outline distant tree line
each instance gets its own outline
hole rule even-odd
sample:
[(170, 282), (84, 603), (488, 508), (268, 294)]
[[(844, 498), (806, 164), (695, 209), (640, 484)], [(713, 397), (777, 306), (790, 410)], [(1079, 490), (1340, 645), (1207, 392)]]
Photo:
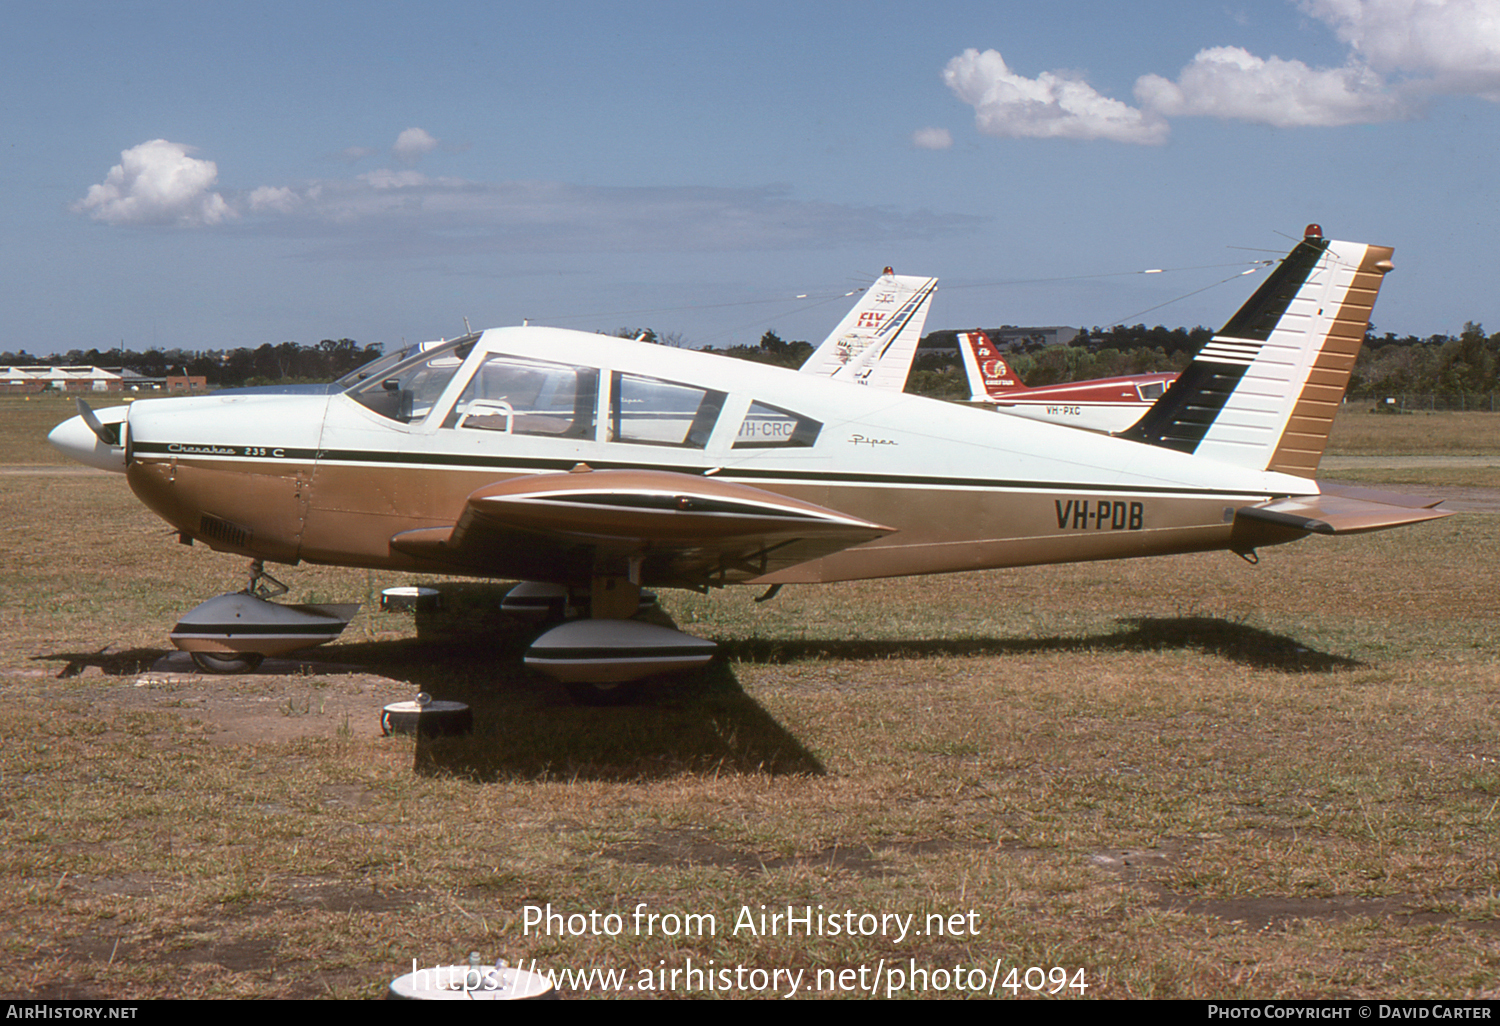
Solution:
[[(127, 368), (153, 378), (179, 373), (204, 376), (212, 387), (330, 381), (381, 355), (382, 344), (363, 345), (346, 337), (305, 346), (293, 341), (227, 350), (75, 350), (44, 358), (25, 352), (0, 352), (0, 365), (86, 365)], [(1468, 322), (1459, 335), (1403, 336), (1368, 332), (1351, 378), (1350, 395), (1360, 397), (1432, 393), (1478, 395), (1500, 392), (1500, 333), (1487, 336), (1480, 324)], [(1047, 346), (1035, 339), (1010, 352), (1012, 366), (1028, 386), (1183, 368), (1214, 333), (1205, 327), (1170, 329), (1140, 325), (1084, 329), (1069, 345)], [(915, 361), (906, 391), (938, 397), (965, 398), (969, 393), (957, 351), (922, 351)], [(808, 341), (786, 341), (773, 331), (766, 331), (758, 343), (703, 351), (778, 366), (798, 368), (815, 349)], [(621, 328), (611, 334), (677, 347), (687, 344), (679, 333), (659, 333), (650, 328)], [(924, 344), (953, 345), (955, 331), (930, 332)]]
[(1459, 336), (1435, 335), (1420, 339), (1414, 336), (1396, 337), (1392, 332), (1379, 336), (1368, 333), (1355, 367), (1349, 391), (1352, 396), (1371, 397), (1411, 393), (1463, 395), (1480, 395), (1500, 391), (1500, 332), (1487, 337), (1479, 323), (1467, 322)]
[(716, 349), (707, 346), (703, 351), (775, 366), (794, 368), (800, 367), (812, 353), (815, 347), (807, 341), (784, 341), (773, 331), (766, 331), (756, 346), (743, 345)]
[(190, 351), (181, 349), (151, 350), (142, 353), (124, 348), (76, 350), (53, 356), (38, 357), (25, 351), (0, 353), (0, 365), (81, 365), (129, 369), (148, 377), (164, 377), (170, 374), (202, 375), (212, 387), (235, 387), (266, 384), (327, 382), (382, 355), (382, 344), (361, 345), (350, 338), (334, 340), (325, 339), (310, 347), (294, 342), (224, 350)]

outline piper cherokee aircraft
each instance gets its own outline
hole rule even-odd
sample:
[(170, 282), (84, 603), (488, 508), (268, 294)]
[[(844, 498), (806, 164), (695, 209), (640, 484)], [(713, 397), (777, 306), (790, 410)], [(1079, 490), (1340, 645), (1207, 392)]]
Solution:
[(1086, 380), (1028, 388), (984, 331), (959, 332), (958, 341), (972, 395), (970, 402), (995, 406), (1005, 412), (1105, 432), (1119, 432), (1136, 423), (1178, 376), (1174, 371)]
[(1134, 427), (1112, 436), (693, 351), (547, 327), (496, 328), (439, 343), (333, 394), (247, 395), (146, 400), (95, 414), (86, 406), (52, 432), (52, 444), (86, 463), (122, 472), (139, 499), (179, 531), (180, 539), (251, 558), (251, 587), (205, 603), (178, 624), (173, 641), (228, 668), (336, 635), (344, 611), (266, 602), (263, 560), (550, 582), (587, 597), (588, 616), (550, 629), (529, 648), (526, 663), (563, 681), (601, 688), (710, 659), (713, 643), (636, 619), (642, 587), (706, 590), (731, 585), (774, 586), (1225, 549), (1254, 560), (1257, 548), (1321, 534), (1365, 532), (1445, 516), (1436, 502), (1321, 486), (1314, 477), (1392, 250), (1326, 239), (1311, 225), (1306, 236)]

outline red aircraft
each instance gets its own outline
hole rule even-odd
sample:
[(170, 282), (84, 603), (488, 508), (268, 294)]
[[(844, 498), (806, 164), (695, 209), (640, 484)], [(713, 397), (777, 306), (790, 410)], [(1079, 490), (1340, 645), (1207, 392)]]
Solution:
[(993, 405), (1007, 413), (1109, 433), (1120, 432), (1134, 424), (1177, 378), (1176, 372), (1160, 372), (1030, 387), (1026, 386), (983, 330), (958, 333), (959, 345), (971, 390), (971, 402)]

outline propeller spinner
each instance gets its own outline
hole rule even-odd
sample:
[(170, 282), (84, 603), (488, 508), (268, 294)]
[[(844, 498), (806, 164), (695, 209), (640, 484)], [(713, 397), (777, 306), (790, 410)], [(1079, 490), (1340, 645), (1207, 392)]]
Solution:
[(129, 407), (112, 407), (97, 413), (80, 397), (77, 401), (78, 415), (68, 419), (53, 429), (48, 438), (51, 445), (69, 457), (87, 465), (114, 472), (123, 472), (126, 468), (126, 451), (122, 441)]

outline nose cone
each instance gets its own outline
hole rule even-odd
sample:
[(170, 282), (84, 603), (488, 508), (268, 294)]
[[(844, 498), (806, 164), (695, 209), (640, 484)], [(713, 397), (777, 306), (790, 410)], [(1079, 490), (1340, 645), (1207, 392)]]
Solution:
[(61, 423), (50, 432), (48, 438), (51, 445), (74, 460), (104, 470), (122, 473), (126, 470), (124, 441), (125, 423), (128, 407), (119, 407), (99, 411), (96, 415), (104, 430), (106, 437), (112, 436), (122, 444), (111, 444), (100, 438), (80, 414)]

